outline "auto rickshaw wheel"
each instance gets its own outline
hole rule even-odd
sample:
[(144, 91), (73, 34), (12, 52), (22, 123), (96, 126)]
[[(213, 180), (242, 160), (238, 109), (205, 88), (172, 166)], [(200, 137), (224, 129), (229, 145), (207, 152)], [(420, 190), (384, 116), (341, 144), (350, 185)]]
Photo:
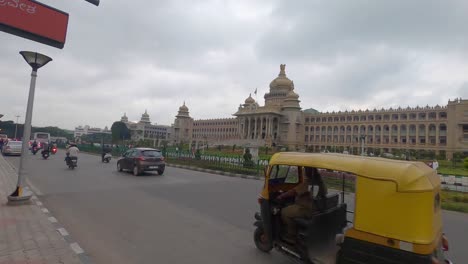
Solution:
[(264, 231), (263, 227), (257, 227), (255, 231), (254, 232), (254, 240), (256, 247), (260, 250), (264, 252), (269, 252), (271, 251), (273, 247), (271, 243), (269, 242), (267, 237)]

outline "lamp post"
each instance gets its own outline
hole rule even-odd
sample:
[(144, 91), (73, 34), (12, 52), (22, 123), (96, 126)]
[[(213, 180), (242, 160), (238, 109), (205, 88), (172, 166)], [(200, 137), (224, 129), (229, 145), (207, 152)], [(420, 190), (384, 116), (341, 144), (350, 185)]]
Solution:
[(364, 150), (365, 140), (366, 136), (364, 135), (362, 135), (359, 137), (361, 141), (361, 156), (364, 156)]
[(27, 142), (30, 138), (31, 134), (31, 127), (33, 107), (35, 88), (37, 73), (38, 69), (45, 65), (53, 59), (42, 54), (36, 52), (26, 51), (21, 51), (20, 53), (26, 61), (32, 68), (30, 86), (28, 100), (26, 114), (23, 132), (23, 140), (22, 149), (19, 168), (18, 175), (18, 179), (17, 186), (14, 192), (7, 197), (10, 202), (21, 201), (25, 201), (30, 199), (32, 194), (29, 192), (23, 190), (24, 183), (25, 179), (25, 165), (26, 157), (28, 150), (28, 146)]
[(15, 128), (15, 132), (14, 137), (16, 141), (17, 139), (17, 135), (18, 121), (20, 116), (18, 115), (16, 115), (17, 120), (16, 123)]

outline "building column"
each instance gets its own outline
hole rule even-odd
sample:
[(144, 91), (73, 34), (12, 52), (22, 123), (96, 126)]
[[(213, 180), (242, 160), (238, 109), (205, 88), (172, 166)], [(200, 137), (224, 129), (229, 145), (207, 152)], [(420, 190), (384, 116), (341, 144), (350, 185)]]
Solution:
[(262, 139), (263, 129), (263, 125), (264, 125), (263, 121), (264, 117), (262, 116), (261, 116), (260, 125), (260, 139)]
[(418, 147), (419, 143), (419, 124), (417, 123), (415, 124), (416, 128), (416, 144)]
[[(429, 145), (429, 125), (426, 125), (425, 128), (425, 144), (426, 146)], [(426, 117), (428, 116), (427, 114)]]
[(269, 117), (268, 120), (268, 130), (267, 128), (268, 134), (271, 138), (272, 136), (272, 131), (271, 133), (272, 127), (272, 117)]
[(270, 123), (269, 116), (266, 116), (265, 125), (265, 138), (268, 138), (269, 132), (269, 125)]
[(248, 117), (248, 124), (247, 137), (250, 141), (251, 137), (251, 131), (250, 133), (251, 129), (251, 119), (252, 118)]
[(254, 126), (254, 137), (255, 141), (257, 139), (258, 129), (258, 124), (257, 126), (258, 121), (258, 117), (255, 117)]
[(397, 124), (397, 145), (399, 145), (402, 143), (400, 142), (401, 136), (401, 125)]
[(437, 124), (436, 122), (436, 137), (435, 146), (438, 147), (440, 142), (439, 141), (440, 132), (439, 127), (440, 129), (440, 124)]
[(410, 144), (409, 139), (410, 139), (409, 132), (410, 127), (409, 124), (406, 124), (406, 145), (408, 146)]

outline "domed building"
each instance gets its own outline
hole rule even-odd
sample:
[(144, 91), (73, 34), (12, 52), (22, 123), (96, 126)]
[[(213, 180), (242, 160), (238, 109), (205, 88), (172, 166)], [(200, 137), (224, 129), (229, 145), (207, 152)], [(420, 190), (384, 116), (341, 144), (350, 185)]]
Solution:
[(130, 131), (131, 135), (131, 139), (135, 141), (144, 140), (154, 140), (154, 147), (159, 146), (163, 140), (169, 141), (172, 136), (173, 130), (171, 126), (155, 124), (151, 123), (149, 114), (146, 109), (145, 111), (141, 116), (140, 121), (136, 122), (129, 121), (129, 120), (125, 112), (120, 121), (126, 124)]
[(303, 148), (304, 129), (303, 128), (303, 114), (301, 111), (299, 97), (294, 91), (294, 84), (286, 75), (285, 69), (286, 65), (282, 64), (278, 76), (270, 84), (270, 91), (264, 95), (265, 105), (261, 106), (250, 94), (239, 107), (237, 112), (233, 114), (236, 118), (193, 120), (188, 114), (188, 110), (184, 103), (180, 108), (174, 124), (174, 143), (185, 142), (194, 142), (198, 145), (213, 144), (263, 146), (284, 146), (290, 149), (299, 149)]
[[(254, 108), (245, 105), (241, 106), (235, 114), (239, 124), (239, 128), (240, 139), (252, 145), (263, 146), (284, 146), (290, 149), (300, 149), (303, 145), (303, 131), (302, 122), (303, 116), (300, 105), (299, 97), (294, 91), (294, 83), (286, 75), (286, 64), (281, 64), (279, 73), (277, 77), (271, 81), (269, 92), (264, 95), (265, 103), (264, 107), (257, 104)], [(250, 96), (246, 101), (250, 99)]]
[(264, 96), (265, 104), (261, 106), (250, 94), (233, 114), (234, 118), (226, 118), (195, 120), (189, 116), (188, 107), (184, 103), (180, 108), (175, 120), (173, 143), (186, 142), (197, 146), (204, 145), (271, 146), (286, 147), (290, 150), (299, 150), (345, 152), (359, 154), (364, 145), (364, 151), (370, 155), (377, 155), (381, 153), (409, 153), (426, 152), (430, 151), (451, 158), (455, 152), (468, 152), (468, 100), (457, 99), (448, 102), (447, 106), (394, 108), (377, 110), (359, 110), (331, 112), (321, 112), (311, 108), (301, 110), (299, 95), (295, 92), (294, 82), (286, 76), (286, 65), (281, 64), (278, 76), (270, 82), (269, 90)]

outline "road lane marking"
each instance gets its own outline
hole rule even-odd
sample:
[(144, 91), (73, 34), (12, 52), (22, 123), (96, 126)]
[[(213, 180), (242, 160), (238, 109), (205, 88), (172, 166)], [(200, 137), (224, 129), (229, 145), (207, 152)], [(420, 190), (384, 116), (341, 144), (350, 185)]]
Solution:
[(75, 243), (71, 243), (70, 246), (72, 249), (76, 254), (80, 254), (84, 253), (84, 250), (80, 247), (78, 243), (74, 242)]
[(49, 210), (46, 208), (41, 208), (42, 212), (47, 213), (49, 213)]
[(57, 231), (63, 236), (68, 236), (69, 234), (66, 230), (65, 228), (58, 228)]
[(53, 223), (57, 223), (58, 222), (56, 218), (54, 217), (48, 217), (48, 220)]
[(38, 201), (36, 203), (37, 206), (41, 206), (44, 204), (42, 202)]

